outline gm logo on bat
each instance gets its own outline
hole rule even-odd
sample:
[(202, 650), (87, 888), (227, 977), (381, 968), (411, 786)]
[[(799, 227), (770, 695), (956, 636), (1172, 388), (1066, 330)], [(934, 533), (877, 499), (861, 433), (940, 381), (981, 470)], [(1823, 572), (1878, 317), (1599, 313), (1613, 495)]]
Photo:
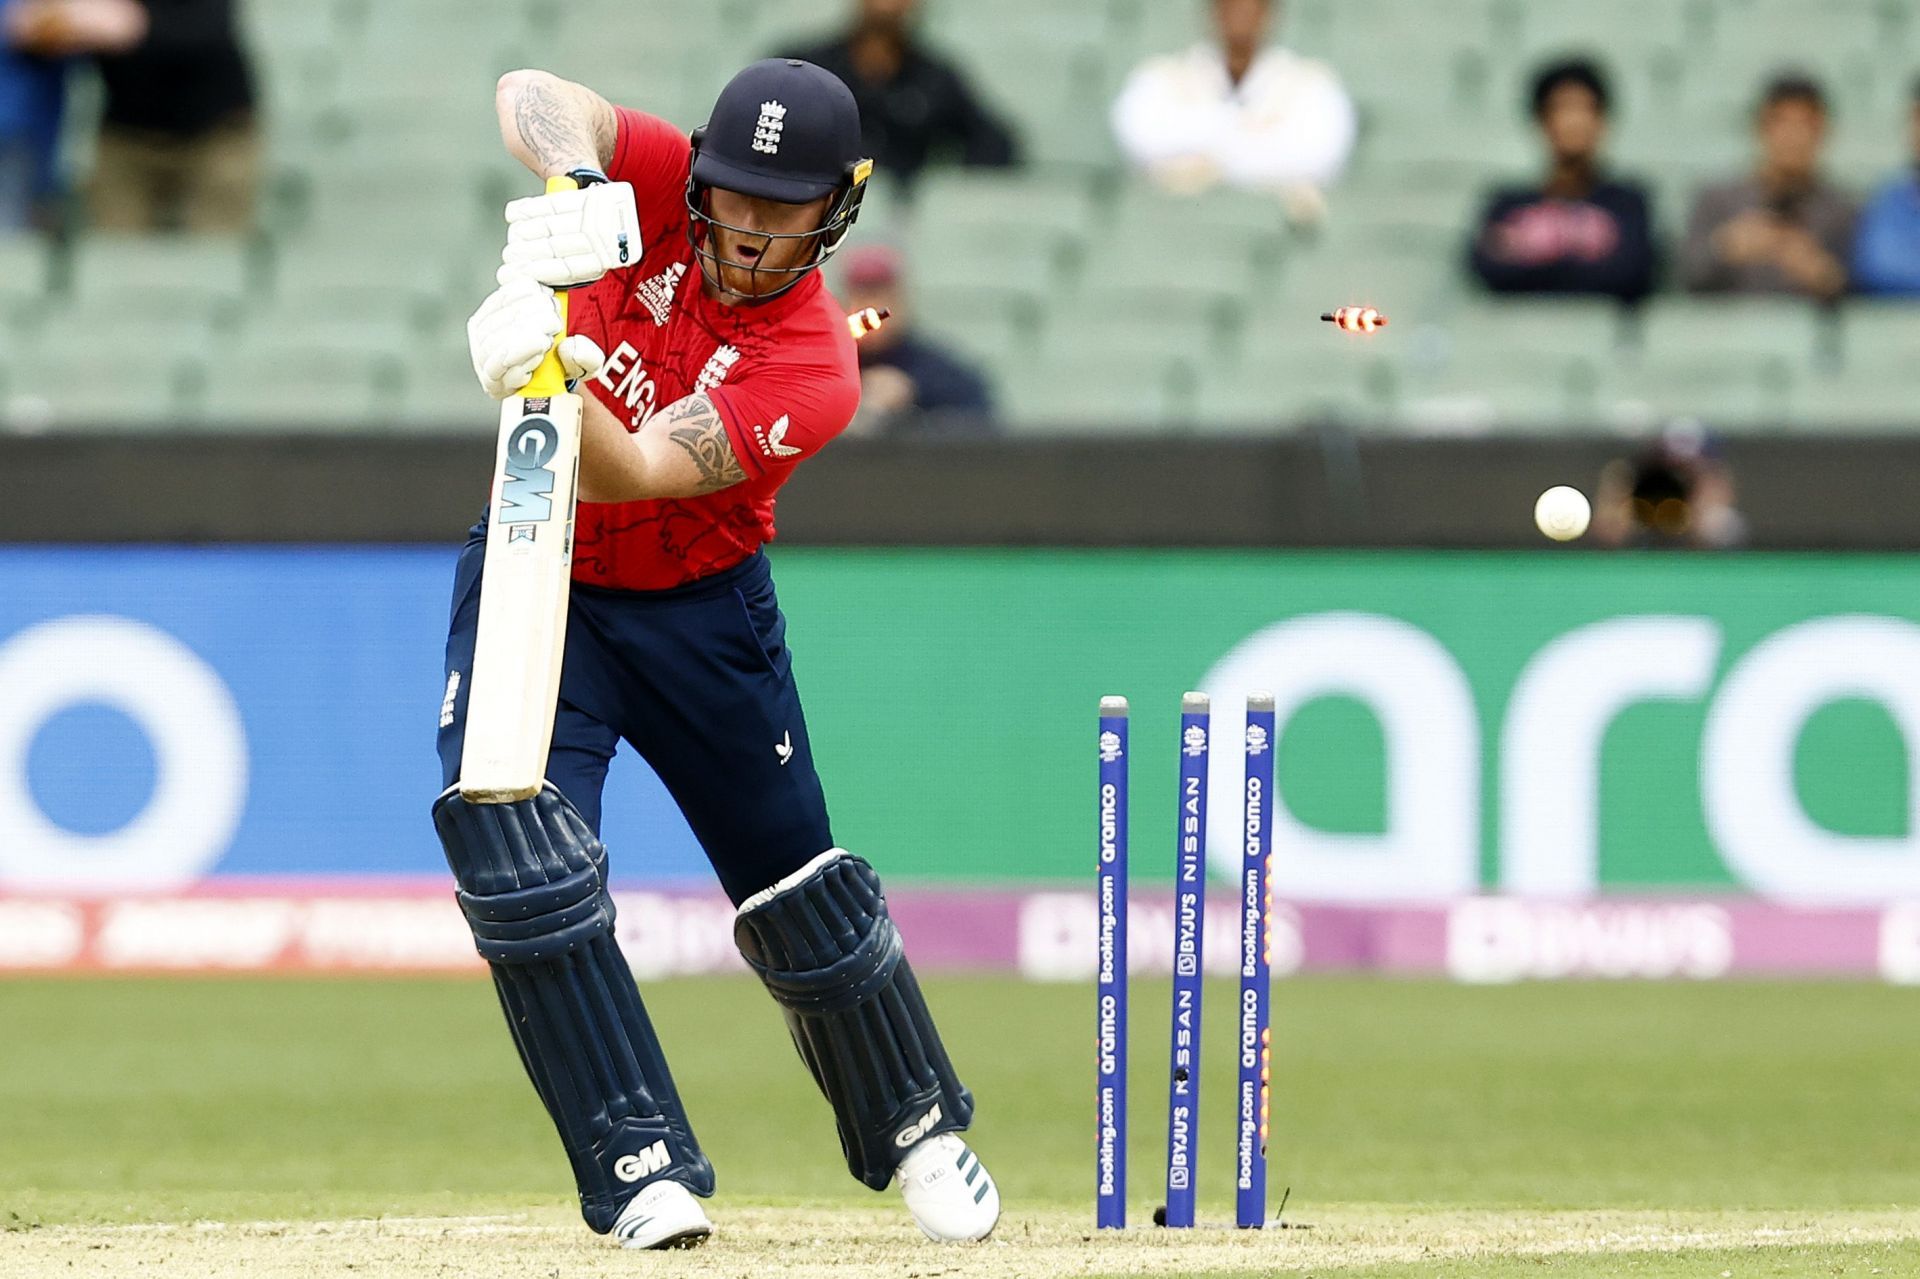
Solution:
[(549, 465), (558, 449), (558, 430), (546, 415), (550, 410), (550, 400), (528, 400), (525, 416), (510, 435), (506, 450), (506, 470), (501, 483), (502, 523), (511, 526), (509, 541), (532, 540), (536, 530), (530, 526), (552, 519), (555, 476)]

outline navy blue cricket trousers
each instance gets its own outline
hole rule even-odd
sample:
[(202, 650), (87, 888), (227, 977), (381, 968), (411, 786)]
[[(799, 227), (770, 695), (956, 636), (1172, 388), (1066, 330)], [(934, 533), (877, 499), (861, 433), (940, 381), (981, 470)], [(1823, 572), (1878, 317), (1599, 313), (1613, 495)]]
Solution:
[[(739, 566), (683, 587), (653, 592), (620, 591), (573, 584), (561, 687), (547, 776), (598, 833), (603, 785), (618, 742), (624, 739), (650, 764), (674, 799), (736, 906), (835, 846), (809, 741), (768, 561), (759, 551)], [(458, 782), (485, 553), (485, 525), (474, 528), (457, 564), (445, 661), (447, 678), (459, 673), (450, 714), (443, 713), (437, 741), (444, 788)], [(611, 849), (616, 869), (624, 856), (644, 864), (645, 849)]]

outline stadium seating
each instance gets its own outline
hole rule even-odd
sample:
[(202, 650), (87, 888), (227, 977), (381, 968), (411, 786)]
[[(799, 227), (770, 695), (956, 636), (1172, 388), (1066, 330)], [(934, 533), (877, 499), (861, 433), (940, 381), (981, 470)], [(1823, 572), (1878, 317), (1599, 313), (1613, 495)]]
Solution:
[[(1489, 184), (1539, 166), (1522, 101), (1529, 71), (1547, 56), (1599, 50), (1619, 86), (1613, 156), (1652, 185), (1664, 234), (1680, 233), (1694, 187), (1748, 163), (1750, 106), (1761, 79), (1788, 64), (1822, 73), (1836, 103), (1833, 172), (1861, 189), (1905, 165), (1907, 96), (1920, 61), (1920, 0), (1290, 0), (1284, 40), (1337, 66), (1363, 110), (1361, 147), (1319, 226), (1291, 227), (1276, 199), (1231, 191), (1190, 199), (1152, 191), (1123, 172), (1107, 120), (1112, 95), (1141, 56), (1185, 47), (1205, 30), (1200, 0), (925, 0), (928, 38), (956, 55), (1023, 136), (1028, 165), (1015, 173), (932, 171), (911, 195), (876, 181), (859, 235), (903, 246), (921, 323), (985, 365), (1019, 430), (1279, 430), (1304, 420), (1426, 432), (1630, 426), (1685, 412), (1730, 429), (1888, 428), (1910, 418), (1905, 380), (1920, 342), (1920, 308), (1852, 301), (1830, 317), (1802, 307), (1656, 297), (1637, 318), (1589, 302), (1489, 301), (1465, 279), (1465, 234)], [(690, 128), (732, 66), (823, 35), (845, 19), (848, 0), (255, 0), (246, 11), (265, 86), (272, 164), (258, 237), (222, 243), (78, 235), (57, 247), (27, 236), (0, 242), (0, 319), (17, 338), (0, 361), (0, 402), (13, 429), (288, 425), (371, 430), (484, 427), (491, 416), (466, 367), (460, 322), (488, 286), (501, 202), (534, 186), (500, 147), (490, 99), (497, 74), (523, 61), (544, 65)], [(1318, 312), (1347, 302), (1380, 305), (1393, 325), (1370, 342), (1319, 325)], [(79, 375), (58, 371), (63, 344), (139, 331), (147, 340), (114, 342), (126, 355)]]

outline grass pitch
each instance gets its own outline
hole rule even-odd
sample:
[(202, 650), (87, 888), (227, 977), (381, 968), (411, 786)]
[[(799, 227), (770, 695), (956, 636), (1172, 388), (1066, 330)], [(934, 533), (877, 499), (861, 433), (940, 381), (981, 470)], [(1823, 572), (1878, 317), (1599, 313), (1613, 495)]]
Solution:
[(701, 1253), (643, 1258), (612, 1251), (577, 1224), (566, 1168), (482, 982), (17, 980), (0, 989), (0, 1275), (221, 1274), (1153, 1275), (1510, 1276), (1920, 1275), (1920, 1087), (1920, 991), (1861, 985), (1527, 986), (1491, 989), (1370, 981), (1294, 981), (1277, 988), (1274, 1188), (1293, 1187), (1287, 1217), (1312, 1231), (1231, 1231), (1231, 988), (1210, 986), (1199, 1173), (1202, 1218), (1217, 1228), (1174, 1234), (1147, 1226), (1163, 1169), (1167, 985), (1138, 983), (1133, 1006), (1133, 1232), (1092, 1237), (1091, 992), (993, 979), (932, 981), (928, 991), (981, 1110), (973, 1137), (1002, 1186), (1008, 1217), (992, 1243), (938, 1252), (921, 1244), (892, 1196), (873, 1196), (846, 1177), (830, 1121), (765, 995), (748, 978), (671, 982), (647, 990), (698, 1131), (719, 1172), (715, 1242)]

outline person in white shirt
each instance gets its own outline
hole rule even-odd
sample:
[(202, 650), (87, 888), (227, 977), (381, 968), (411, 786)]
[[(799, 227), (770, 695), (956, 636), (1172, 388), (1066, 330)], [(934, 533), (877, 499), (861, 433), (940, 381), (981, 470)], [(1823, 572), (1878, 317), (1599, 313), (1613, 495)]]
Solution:
[(1210, 0), (1217, 37), (1183, 52), (1150, 58), (1134, 69), (1113, 107), (1112, 122), (1122, 150), (1132, 164), (1167, 189), (1191, 193), (1220, 184), (1276, 192), (1291, 206), (1318, 206), (1320, 194), (1340, 176), (1354, 147), (1358, 123), (1354, 104), (1331, 67), (1266, 42), (1279, 18), (1280, 0)]

